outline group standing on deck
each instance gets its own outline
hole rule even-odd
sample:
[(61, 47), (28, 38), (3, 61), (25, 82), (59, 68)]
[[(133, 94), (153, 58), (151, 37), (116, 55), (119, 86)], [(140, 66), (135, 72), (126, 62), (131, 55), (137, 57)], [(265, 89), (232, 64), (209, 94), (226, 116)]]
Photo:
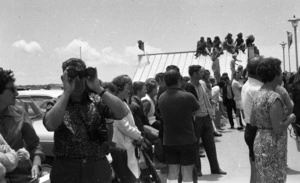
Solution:
[[(298, 73), (294, 74), (293, 81), (288, 82), (283, 79), (280, 60), (271, 57), (267, 58), (258, 55), (248, 60), (246, 78), (241, 67), (236, 68), (233, 63), (231, 79), (225, 72), (218, 79), (211, 76), (209, 71), (199, 65), (190, 65), (188, 70), (189, 76), (183, 78), (178, 67), (174, 65), (167, 66), (166, 72), (159, 73), (153, 78), (149, 78), (144, 82), (133, 82), (128, 75), (121, 75), (116, 77), (110, 82), (102, 82), (98, 77), (96, 68), (88, 67), (82, 59), (73, 58), (66, 60), (62, 65), (63, 94), (57, 99), (49, 102), (43, 121), (45, 128), (49, 131), (54, 131), (54, 147), (53, 151), (55, 158), (50, 176), (51, 182), (108, 182), (160, 182), (150, 162), (159, 162), (167, 165), (167, 183), (179, 182), (186, 183), (197, 182), (197, 177), (202, 176), (201, 157), (207, 156), (212, 174), (227, 174), (221, 167), (219, 163), (214, 138), (221, 136), (225, 126), (224, 121), (228, 118), (231, 128), (241, 130), (245, 128), (245, 141), (249, 147), (249, 157), (251, 168), (251, 182), (286, 182), (287, 144), (287, 127), (299, 120), (294, 107), (299, 105), (297, 91)], [(0, 68), (0, 132), (2, 136), (0, 151), (0, 182), (38, 182), (42, 162), (45, 158), (37, 136), (25, 111), (15, 106), (15, 98), (18, 94), (14, 84), (15, 80), (12, 71)], [(108, 160), (111, 155), (112, 162)]]

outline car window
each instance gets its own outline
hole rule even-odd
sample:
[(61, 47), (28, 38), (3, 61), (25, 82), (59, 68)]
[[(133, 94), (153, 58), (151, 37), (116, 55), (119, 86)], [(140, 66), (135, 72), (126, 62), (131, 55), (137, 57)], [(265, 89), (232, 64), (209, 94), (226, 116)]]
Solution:
[(31, 98), (18, 98), (20, 99), (16, 99), (16, 105), (21, 106), (27, 113), (32, 120), (33, 118), (33, 120), (42, 118), (43, 114), (39, 108), (37, 105), (36, 107), (36, 105)]
[(35, 104), (44, 112), (46, 111), (47, 103), (52, 99), (51, 97), (43, 96), (32, 96), (32, 98)]

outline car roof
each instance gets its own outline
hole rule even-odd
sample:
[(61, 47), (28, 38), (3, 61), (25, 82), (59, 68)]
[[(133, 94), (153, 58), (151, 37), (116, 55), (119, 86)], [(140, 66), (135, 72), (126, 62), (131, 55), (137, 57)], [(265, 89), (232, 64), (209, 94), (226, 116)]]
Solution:
[(58, 98), (63, 92), (63, 90), (46, 90), (43, 89), (39, 90), (26, 90), (18, 91), (19, 95), (18, 97), (31, 96), (45, 96), (54, 98)]

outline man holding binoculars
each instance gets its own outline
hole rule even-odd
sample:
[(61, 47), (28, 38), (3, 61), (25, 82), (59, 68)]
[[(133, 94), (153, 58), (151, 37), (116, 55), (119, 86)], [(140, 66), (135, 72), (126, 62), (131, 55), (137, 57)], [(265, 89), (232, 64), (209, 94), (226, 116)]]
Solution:
[[(109, 148), (107, 140), (107, 131), (105, 122), (105, 118), (109, 118), (122, 119), (127, 115), (128, 111), (120, 99), (111, 94), (102, 88), (99, 81), (96, 68), (88, 67), (87, 69), (85, 64), (81, 59), (71, 58), (64, 62), (62, 66), (63, 74), (61, 77), (63, 83), (64, 91), (57, 101), (49, 102), (43, 122), (48, 131), (54, 131), (54, 146), (53, 151), (55, 158), (50, 176), (50, 180), (55, 183), (66, 182), (78, 183), (91, 182), (89, 183), (97, 182), (106, 183), (111, 182), (111, 169), (105, 155), (108, 154)], [(92, 92), (102, 97), (99, 102), (92, 101), (88, 95)]]

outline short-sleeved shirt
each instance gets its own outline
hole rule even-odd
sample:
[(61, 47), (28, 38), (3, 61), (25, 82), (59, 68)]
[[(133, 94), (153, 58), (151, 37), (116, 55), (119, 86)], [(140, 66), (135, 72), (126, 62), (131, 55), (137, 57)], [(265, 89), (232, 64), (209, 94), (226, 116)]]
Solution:
[(242, 106), (244, 111), (245, 117), (245, 122), (250, 124), (250, 118), (254, 102), (254, 100), (259, 91), (259, 90), (263, 84), (263, 83), (256, 79), (249, 77), (248, 76), (248, 81), (243, 85), (242, 90), (241, 96), (242, 100)]
[[(112, 114), (107, 106), (103, 104), (101, 100), (99, 101), (92, 100), (87, 97), (83, 102), (79, 103), (73, 103), (69, 101), (66, 108), (63, 121), (59, 127), (55, 130), (54, 135), (54, 145), (53, 152), (56, 157), (65, 157), (77, 159), (88, 158), (100, 158), (105, 156), (109, 151), (109, 145), (107, 139), (107, 130), (105, 124), (106, 123), (105, 118), (110, 119), (114, 118)], [(47, 111), (51, 110), (51, 106), (56, 102), (48, 103), (48, 107)]]
[(242, 84), (235, 79), (232, 81), (232, 89), (234, 96), (234, 100), (237, 101), (241, 100), (241, 92)]
[(193, 121), (193, 112), (199, 109), (199, 104), (196, 98), (190, 93), (184, 91), (178, 88), (170, 88), (160, 96), (159, 101), (159, 107), (163, 120), (164, 133), (163, 138), (163, 145), (168, 146), (174, 146), (192, 144), (197, 142)]

